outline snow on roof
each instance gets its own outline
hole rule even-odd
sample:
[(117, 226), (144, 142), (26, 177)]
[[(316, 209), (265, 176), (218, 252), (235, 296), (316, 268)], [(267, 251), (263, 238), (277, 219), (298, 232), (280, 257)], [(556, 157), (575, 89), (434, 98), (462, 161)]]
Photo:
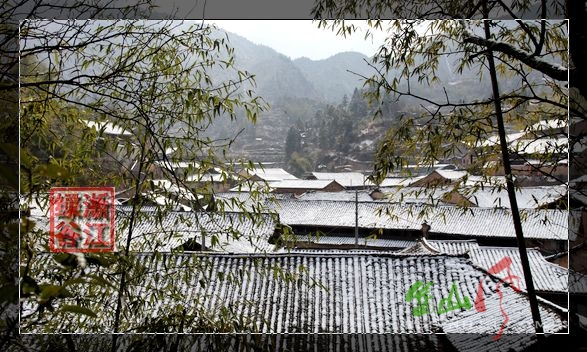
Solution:
[[(528, 347), (536, 343), (535, 326), (533, 322), (528, 298), (526, 294), (508, 295), (507, 300), (505, 294), (502, 302), (496, 294), (489, 297), (485, 296), (485, 311), (479, 313), (475, 308), (466, 311), (457, 319), (452, 319), (439, 324), (442, 331), (456, 349), (461, 352), (500, 351), (527, 351)], [(543, 300), (539, 300), (539, 311), (544, 332), (567, 332), (568, 321), (555, 312), (561, 310), (567, 314), (561, 307), (557, 309), (555, 305)], [(498, 340), (494, 339), (504, 321), (504, 314), (507, 314), (508, 320), (504, 327), (503, 334)]]
[(452, 254), (459, 255), (468, 253), (473, 250), (480, 248), (476, 240), (434, 240), (426, 239), (429, 246), (441, 253)]
[(453, 170), (437, 169), (432, 172), (432, 173), (436, 173), (443, 177), (443, 178), (451, 180), (455, 180), (462, 179), (469, 176), (469, 172), (462, 170)]
[(312, 174), (316, 179), (321, 180), (334, 180), (343, 186), (346, 187), (372, 186), (373, 184), (371, 181), (367, 180), (367, 176), (359, 172), (341, 172), (337, 173), (319, 172), (312, 172)]
[(167, 194), (171, 194), (185, 200), (194, 201), (197, 199), (201, 199), (204, 197), (201, 195), (197, 195), (192, 191), (184, 187), (176, 185), (176, 183), (166, 179), (156, 179), (152, 181), (154, 187), (158, 190), (165, 192)]
[[(559, 265), (548, 262), (538, 250), (529, 248), (528, 247), (527, 252), (533, 281), (536, 291), (545, 292), (568, 293), (568, 279), (569, 271)], [(472, 262), (482, 268), (488, 270), (496, 263), (504, 257), (509, 257), (512, 261), (511, 270), (511, 274), (520, 277), (519, 287), (526, 289), (525, 281), (518, 247), (487, 247), (483, 246), (469, 253)], [(497, 277), (502, 278), (507, 277), (506, 271), (496, 274)]]
[(192, 211), (192, 208), (166, 196), (157, 194), (151, 191), (147, 192), (143, 192), (141, 195), (159, 205), (164, 206), (168, 206), (178, 211)]
[(275, 197), (282, 196), (275, 194), (267, 194), (244, 192), (228, 191), (230, 192), (222, 192), (213, 194), (218, 204), (221, 200), (220, 210), (240, 212), (244, 210), (251, 211), (257, 210), (265, 207)]
[(334, 180), (314, 180), (292, 179), (286, 179), (278, 181), (269, 182), (269, 187), (276, 189), (302, 189), (317, 190), (321, 190), (325, 188), (331, 184), (337, 182)]
[(105, 122), (89, 120), (80, 119), (81, 122), (85, 124), (89, 127), (99, 131), (103, 130), (105, 134), (114, 135), (132, 135), (132, 133), (128, 131), (123, 128), (118, 126), (113, 123), (109, 122)]
[(213, 182), (222, 183), (227, 182), (231, 180), (236, 180), (237, 178), (236, 176), (226, 173), (219, 169), (214, 169), (211, 171), (200, 174), (190, 175), (186, 176), (186, 182)]
[(528, 139), (520, 139), (515, 142), (510, 144), (510, 148), (519, 154), (539, 154), (560, 153), (565, 154), (568, 150), (568, 144), (569, 146), (568, 138), (564, 137), (558, 138), (550, 138)]
[[(427, 207), (416, 205), (404, 205), (381, 202), (358, 202), (359, 228), (376, 229), (391, 229), (420, 230), (422, 221), (426, 219), (431, 226), (430, 233), (439, 233), (451, 235), (459, 235), (473, 237), (516, 238), (510, 211), (506, 209), (480, 208), (474, 208), (462, 209), (458, 207), (448, 206)], [(335, 201), (301, 201), (284, 199), (271, 206), (279, 215), (282, 223), (294, 226), (355, 227), (355, 202)], [(563, 210), (533, 209), (527, 209), (523, 227), (525, 238), (538, 239), (568, 240), (568, 212)], [(428, 213), (424, 219), (418, 215), (423, 211)]]
[(549, 120), (542, 120), (532, 125), (530, 129), (532, 131), (540, 131), (553, 129), (564, 128), (568, 127), (568, 122), (567, 120), (557, 119), (553, 119)]
[(155, 161), (155, 164), (161, 167), (167, 167), (175, 170), (178, 169), (186, 169), (190, 167), (190, 166), (195, 170), (199, 169), (200, 167), (200, 163), (196, 161), (181, 161), (161, 160), (157, 160), (159, 161)]
[[(567, 192), (567, 185), (554, 185), (552, 186), (522, 187), (515, 188), (516, 200), (519, 208), (537, 208), (554, 202), (566, 196)], [(480, 207), (501, 207), (510, 208), (509, 196), (506, 189), (499, 187), (484, 187), (473, 189), (474, 188), (463, 189), (460, 193), (473, 203)]]
[(402, 250), (398, 251), (398, 253), (405, 254), (440, 254), (439, 250), (429, 244), (425, 239), (421, 238), (419, 238), (414, 245), (413, 245)]
[(408, 186), (408, 185), (417, 181), (425, 177), (426, 176), (415, 176), (413, 177), (387, 177), (380, 183), (379, 187), (387, 187), (404, 186)]
[[(295, 236), (296, 242), (307, 242), (324, 245), (355, 245), (355, 238), (347, 236), (333, 236), (329, 234), (325, 234), (320, 236), (299, 235)], [(408, 240), (399, 240), (375, 238), (363, 237), (358, 238), (358, 244), (362, 246), (375, 247), (380, 247), (392, 249), (397, 248), (405, 248), (414, 245), (416, 241)]]
[[(270, 214), (261, 214), (261, 218), (255, 221), (241, 213), (184, 212), (169, 212), (163, 216), (159, 223), (152, 220), (157, 215), (155, 210), (147, 208), (141, 210), (134, 226), (130, 250), (136, 252), (143, 252), (158, 251), (167, 252), (172, 250), (192, 239), (201, 244), (204, 240), (204, 246), (211, 250), (229, 253), (254, 253), (272, 251), (274, 246), (268, 242), (269, 237), (274, 233), (276, 224)], [(118, 241), (116, 249), (120, 250), (126, 245), (127, 229), (130, 213), (130, 207), (120, 207), (116, 213), (115, 224), (118, 233), (115, 235)]]
[[(488, 137), (485, 141), (479, 143), (477, 146), (480, 147), (486, 147), (499, 145), (500, 141), (499, 140), (499, 136), (497, 135), (496, 135)], [(510, 143), (517, 140), (527, 134), (527, 132), (517, 132), (515, 133), (511, 133), (506, 135), (506, 139), (507, 143)]]
[[(151, 319), (167, 317), (179, 304), (188, 316), (196, 314), (205, 316), (215, 322), (219, 311), (224, 311), (240, 323), (229, 326), (229, 332), (296, 333), (357, 333), (420, 334), (432, 333), (440, 326), (445, 332), (452, 331), (461, 322), (459, 333), (476, 332), (482, 327), (484, 333), (496, 335), (504, 320), (500, 307), (500, 296), (503, 295), (504, 311), (511, 317), (506, 327), (507, 332), (527, 331), (531, 316), (527, 295), (523, 292), (517, 292), (507, 285), (501, 285), (498, 293), (496, 289), (498, 280), (472, 265), (468, 259), (444, 255), (353, 254), (325, 254), (295, 253), (262, 255), (174, 254), (155, 255), (146, 253), (137, 255), (137, 259), (145, 269), (145, 275), (129, 284), (128, 291), (131, 295), (143, 295), (145, 290), (159, 299), (139, 301), (140, 306), (123, 306), (121, 322), (129, 332)], [(111, 307), (115, 305), (117, 287), (104, 286), (98, 301), (90, 301), (88, 307), (98, 315), (89, 325), (84, 314), (74, 314), (65, 319), (50, 319), (43, 325), (30, 325), (23, 332), (28, 333), (41, 331), (86, 333), (101, 331), (112, 325)], [(566, 328), (566, 310), (540, 300), (544, 331), (548, 333), (558, 332)], [(421, 315), (415, 314), (418, 300), (409, 298), (408, 293), (417, 281), (429, 283), (429, 302), (423, 302), (429, 310)], [(449, 296), (453, 283), (461, 299), (467, 297), (471, 304), (468, 308), (463, 306), (443, 312), (438, 309)], [(49, 276), (56, 265), (49, 256), (38, 255), (31, 269), (42, 280), (45, 275)], [(472, 305), (481, 282), (487, 311), (480, 314)], [(36, 299), (22, 301), (24, 317), (38, 308)], [(184, 324), (183, 333), (199, 332), (200, 324)], [(85, 296), (84, 285), (71, 286), (71, 290), (81, 290), (75, 294)], [(486, 348), (490, 350), (495, 345), (489, 344)], [(89, 271), (97, 269), (88, 266)]]
[(263, 180), (268, 182), (272, 181), (293, 180), (299, 179), (297, 177), (289, 173), (281, 168), (257, 168), (252, 170), (246, 170), (246, 174), (250, 176), (255, 176)]
[(354, 201), (356, 196), (359, 201), (372, 201), (372, 199), (368, 192), (364, 191), (346, 191), (334, 192), (314, 191), (310, 191), (295, 197), (301, 201), (327, 200), (340, 201)]
[(423, 187), (390, 187), (379, 189), (385, 196), (388, 201), (392, 203), (417, 204), (426, 204), (435, 205), (441, 203), (443, 195), (449, 192), (454, 188), (450, 187), (435, 187), (431, 188)]

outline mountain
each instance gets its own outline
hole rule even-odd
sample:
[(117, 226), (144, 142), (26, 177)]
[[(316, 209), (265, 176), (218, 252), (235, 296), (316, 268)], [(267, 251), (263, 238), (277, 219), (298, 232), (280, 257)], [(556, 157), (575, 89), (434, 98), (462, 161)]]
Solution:
[(237, 68), (251, 72), (256, 75), (257, 92), (267, 100), (274, 103), (289, 98), (298, 99), (303, 98), (330, 104), (339, 104), (345, 94), (349, 98), (355, 89), (363, 86), (359, 77), (351, 72), (368, 75), (370, 70), (366, 60), (369, 60), (365, 55), (355, 52), (340, 53), (323, 60), (311, 60), (307, 58), (292, 59), (264, 45), (256, 44), (234, 33), (222, 31), (215, 35), (227, 36), (229, 40), (229, 45), (234, 48), (235, 61)]
[(329, 103), (339, 103), (344, 95), (350, 98), (355, 88), (362, 87), (362, 80), (360, 76), (369, 76), (373, 74), (372, 70), (367, 63), (369, 58), (361, 53), (353, 52), (343, 52), (326, 59), (314, 61), (307, 58), (300, 58), (293, 61), (296, 66), (300, 69), (306, 79), (311, 82)]

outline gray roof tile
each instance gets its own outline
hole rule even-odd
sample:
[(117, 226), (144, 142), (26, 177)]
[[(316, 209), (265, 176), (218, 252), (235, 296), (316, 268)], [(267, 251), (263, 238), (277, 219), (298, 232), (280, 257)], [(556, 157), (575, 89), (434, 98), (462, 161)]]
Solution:
[[(276, 224), (272, 216), (268, 214), (262, 214), (259, 220), (254, 221), (243, 213), (177, 212), (170, 212), (162, 216), (160, 224), (152, 219), (158, 214), (153, 210), (142, 210), (134, 226), (130, 250), (135, 252), (170, 251), (191, 239), (195, 239), (198, 243), (202, 243), (202, 238), (204, 234), (205, 246), (212, 250), (233, 253), (249, 253), (271, 251), (275, 248), (268, 242), (268, 238), (274, 233)], [(116, 247), (119, 251), (126, 245), (127, 231), (130, 213), (126, 211), (117, 211), (115, 225), (119, 232), (116, 236), (118, 242)]]
[[(407, 205), (391, 204), (383, 202), (358, 202), (359, 227), (371, 229), (399, 229), (420, 230), (423, 219), (427, 221), (431, 228), (430, 232), (452, 235), (459, 235), (471, 237), (516, 238), (510, 211), (506, 209), (480, 208), (472, 208), (464, 209), (452, 206), (427, 207), (415, 205), (411, 206)], [(349, 201), (314, 201), (280, 200), (274, 206), (282, 223), (290, 225), (306, 226), (355, 227), (355, 202)], [(523, 229), (525, 237), (531, 239), (568, 240), (568, 212), (563, 210), (527, 209), (524, 213)]]
[[(568, 292), (568, 279), (569, 271), (565, 268), (547, 261), (537, 249), (527, 249), (530, 267), (532, 274), (533, 281), (536, 291), (566, 293)], [(498, 261), (506, 256), (511, 258), (512, 262), (511, 271), (512, 275), (520, 276), (520, 286), (524, 289), (526, 288), (522, 266), (518, 248), (496, 247), (481, 247), (469, 253), (472, 262), (482, 268), (488, 270)], [(508, 275), (504, 272), (496, 275), (502, 278)]]
[[(481, 327), (484, 333), (496, 334), (504, 319), (498, 305), (497, 280), (474, 266), (468, 259), (445, 255), (352, 254), (290, 254), (265, 255), (218, 255), (168, 254), (161, 257), (151, 254), (141, 254), (136, 258), (151, 274), (131, 282), (129, 289), (134, 295), (155, 296), (156, 300), (140, 302), (123, 310), (125, 330), (130, 331), (148, 319), (166, 316), (179, 304), (189, 313), (214, 320), (219, 319), (221, 310), (239, 321), (239, 325), (227, 325), (228, 331), (252, 331), (255, 327), (262, 332), (291, 333), (299, 332), (310, 333), (431, 333), (439, 327), (448, 332), (460, 324), (469, 328), (458, 332), (478, 332)], [(93, 308), (103, 320), (94, 325), (83, 325), (84, 316), (72, 315), (71, 319), (50, 321), (48, 325), (30, 327), (31, 332), (46, 328), (56, 332), (89, 332), (92, 328), (102, 332), (110, 328), (115, 294), (104, 292)], [(502, 285), (506, 313), (510, 316), (507, 332), (526, 331), (530, 316), (527, 294), (515, 292), (510, 286)], [(482, 313), (471, 309), (462, 308), (439, 314), (436, 308), (443, 298), (447, 298), (452, 284), (456, 284), (461, 297), (467, 296), (473, 303), (480, 281), (483, 282), (487, 311)], [(406, 301), (406, 293), (417, 280), (433, 283), (430, 288), (429, 313), (421, 316), (413, 316), (417, 300)], [(540, 304), (545, 332), (558, 332), (566, 327), (566, 310), (543, 301)], [(48, 257), (39, 256), (34, 270), (43, 270), (48, 276), (52, 270)], [(36, 308), (36, 300), (23, 303), (25, 314)], [(198, 332), (199, 325), (184, 325), (185, 332)]]

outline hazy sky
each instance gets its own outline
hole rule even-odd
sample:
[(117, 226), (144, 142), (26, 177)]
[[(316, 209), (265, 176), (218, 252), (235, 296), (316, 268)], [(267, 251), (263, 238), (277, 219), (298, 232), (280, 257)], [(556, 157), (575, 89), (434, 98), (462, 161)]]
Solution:
[[(337, 53), (348, 51), (356, 51), (369, 56), (374, 54), (383, 41), (383, 32), (375, 33), (373, 40), (364, 38), (365, 31), (363, 30), (345, 38), (328, 29), (318, 29), (318, 23), (310, 20), (208, 20), (207, 23), (215, 23), (218, 27), (237, 34), (257, 44), (263, 44), (293, 59), (305, 57), (315, 60), (325, 59)], [(367, 28), (365, 21), (344, 21), (358, 25)]]

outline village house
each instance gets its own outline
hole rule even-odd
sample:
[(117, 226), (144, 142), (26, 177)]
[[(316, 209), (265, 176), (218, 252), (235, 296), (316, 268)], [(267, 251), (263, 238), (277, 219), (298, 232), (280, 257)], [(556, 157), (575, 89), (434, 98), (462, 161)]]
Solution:
[(346, 189), (335, 180), (297, 180), (289, 179), (291, 180), (286, 180), (271, 182), (270, 181), (269, 186), (272, 190), (272, 192), (299, 195), (312, 191), (329, 192), (340, 192)]
[[(533, 328), (527, 294), (523, 290), (518, 292), (503, 280), (474, 265), (469, 259), (443, 254), (317, 254), (301, 253), (279, 254), (162, 254), (142, 253), (135, 258), (147, 269), (139, 281), (132, 282), (128, 288), (130, 296), (140, 294), (147, 286), (152, 293), (165, 293), (165, 300), (136, 302), (141, 306), (123, 307), (122, 316), (126, 326), (156, 331), (156, 325), (148, 325), (154, 318), (168, 316), (179, 303), (192, 322), (181, 326), (183, 333), (204, 333), (205, 321), (220, 319), (216, 312), (223, 311), (226, 332), (257, 332), (269, 334), (295, 334), (300, 333), (414, 335), (425, 336), (419, 343), (431, 350), (448, 349), (467, 350), (459, 341), (433, 333), (473, 333), (488, 337), (476, 347), (476, 351), (523, 351), (537, 342), (531, 332)], [(91, 325), (85, 324), (86, 316), (73, 314), (69, 320), (52, 320), (44, 326), (31, 325), (26, 333), (49, 327), (55, 332), (89, 333), (102, 331), (112, 324), (113, 315), (102, 312), (115, 304), (116, 295), (106, 291), (94, 308), (100, 318)], [(546, 333), (565, 333), (568, 325), (567, 309), (540, 299), (541, 324)], [(56, 265), (50, 255), (41, 255), (32, 269), (46, 275)], [(23, 315), (35, 310), (39, 302), (24, 300)], [(398, 351), (413, 351), (413, 345), (394, 346)], [(179, 325), (170, 325), (168, 332), (178, 332)], [(481, 311), (476, 308), (481, 301), (485, 310)], [(384, 339), (372, 343), (385, 344)], [(507, 298), (507, 305), (503, 305), (502, 298)]]
[(334, 180), (348, 190), (357, 190), (368, 189), (374, 186), (374, 183), (367, 178), (367, 176), (359, 172), (312, 172), (310, 177), (307, 179), (324, 180)]
[[(327, 236), (354, 237), (356, 229), (360, 238), (373, 237), (384, 239), (393, 239), (414, 240), (421, 235), (421, 223), (426, 220), (431, 227), (429, 238), (441, 240), (459, 240), (475, 239), (482, 245), (516, 246), (517, 242), (509, 209), (475, 208), (464, 209), (452, 206), (435, 206), (391, 204), (383, 202), (325, 201), (303, 201), (292, 199), (278, 199), (273, 208), (279, 215), (281, 223), (288, 225), (298, 235), (318, 234), (322, 238)], [(538, 247), (545, 253), (551, 254), (566, 250), (566, 245), (569, 235), (568, 212), (563, 210), (543, 209), (525, 209), (525, 220), (522, 224), (527, 247)]]

